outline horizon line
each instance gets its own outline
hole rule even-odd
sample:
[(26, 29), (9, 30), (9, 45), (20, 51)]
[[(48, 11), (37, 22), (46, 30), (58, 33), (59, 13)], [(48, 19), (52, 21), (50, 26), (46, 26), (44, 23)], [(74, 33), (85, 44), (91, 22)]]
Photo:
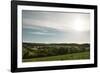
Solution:
[[(39, 43), (39, 44), (91, 44), (89, 43), (72, 43), (74, 42), (70, 43), (66, 43), (62, 42), (54, 43), (41, 43), (43, 42)], [(24, 43), (37, 43), (39, 42), (21, 42)]]

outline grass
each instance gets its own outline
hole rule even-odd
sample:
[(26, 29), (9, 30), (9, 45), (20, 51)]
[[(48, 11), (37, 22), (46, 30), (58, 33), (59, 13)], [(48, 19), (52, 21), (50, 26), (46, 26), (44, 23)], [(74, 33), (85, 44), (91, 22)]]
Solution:
[(23, 59), (23, 62), (31, 62), (44, 61), (50, 61), (63, 60), (76, 60), (85, 59), (89, 59), (90, 57), (90, 53), (88, 52), (80, 52), (82, 53), (78, 53), (68, 54), (55, 56), (45, 57), (37, 58), (27, 59)]

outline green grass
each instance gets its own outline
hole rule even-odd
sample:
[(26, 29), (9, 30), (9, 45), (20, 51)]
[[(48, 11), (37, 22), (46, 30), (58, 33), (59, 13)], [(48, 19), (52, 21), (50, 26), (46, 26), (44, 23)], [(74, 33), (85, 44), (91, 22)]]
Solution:
[(23, 59), (23, 62), (31, 62), (44, 61), (50, 61), (63, 60), (75, 60), (88, 59), (90, 58), (90, 53), (88, 52), (80, 52), (82, 53), (78, 53), (68, 54), (55, 56), (45, 57), (37, 58), (27, 59)]

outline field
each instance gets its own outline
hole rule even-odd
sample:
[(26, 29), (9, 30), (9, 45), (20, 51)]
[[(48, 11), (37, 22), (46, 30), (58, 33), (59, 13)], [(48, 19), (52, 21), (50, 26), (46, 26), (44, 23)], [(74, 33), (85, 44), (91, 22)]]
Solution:
[(89, 52), (81, 52), (83, 53), (78, 53), (68, 54), (56, 56), (47, 57), (37, 58), (27, 59), (23, 59), (23, 62), (27, 62), (40, 61), (49, 61), (62, 60), (75, 60), (79, 59), (77, 60), (84, 59), (89, 59), (90, 57), (88, 56), (90, 56)]
[(54, 44), (50, 44), (36, 43), (23, 43), (22, 57), (23, 57), (22, 61), (25, 62), (30, 62), (45, 61), (50, 61), (65, 60), (74, 60), (89, 59), (90, 57), (90, 45), (88, 44), (70, 44), (62, 43), (58, 44), (54, 43), (56, 44), (52, 43)]

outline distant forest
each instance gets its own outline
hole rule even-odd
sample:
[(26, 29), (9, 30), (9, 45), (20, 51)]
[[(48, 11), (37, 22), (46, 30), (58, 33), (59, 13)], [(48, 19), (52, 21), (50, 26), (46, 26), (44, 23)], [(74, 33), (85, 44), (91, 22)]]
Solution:
[(23, 45), (22, 48), (22, 58), (25, 59), (39, 58), (46, 57), (55, 56), (67, 54), (77, 53), (86, 52), (88, 51), (89, 53), (90, 49), (90, 44), (88, 43), (83, 44), (69, 43), (52, 43), (48, 44), (42, 43), (27, 43), (23, 42), (22, 45)]

